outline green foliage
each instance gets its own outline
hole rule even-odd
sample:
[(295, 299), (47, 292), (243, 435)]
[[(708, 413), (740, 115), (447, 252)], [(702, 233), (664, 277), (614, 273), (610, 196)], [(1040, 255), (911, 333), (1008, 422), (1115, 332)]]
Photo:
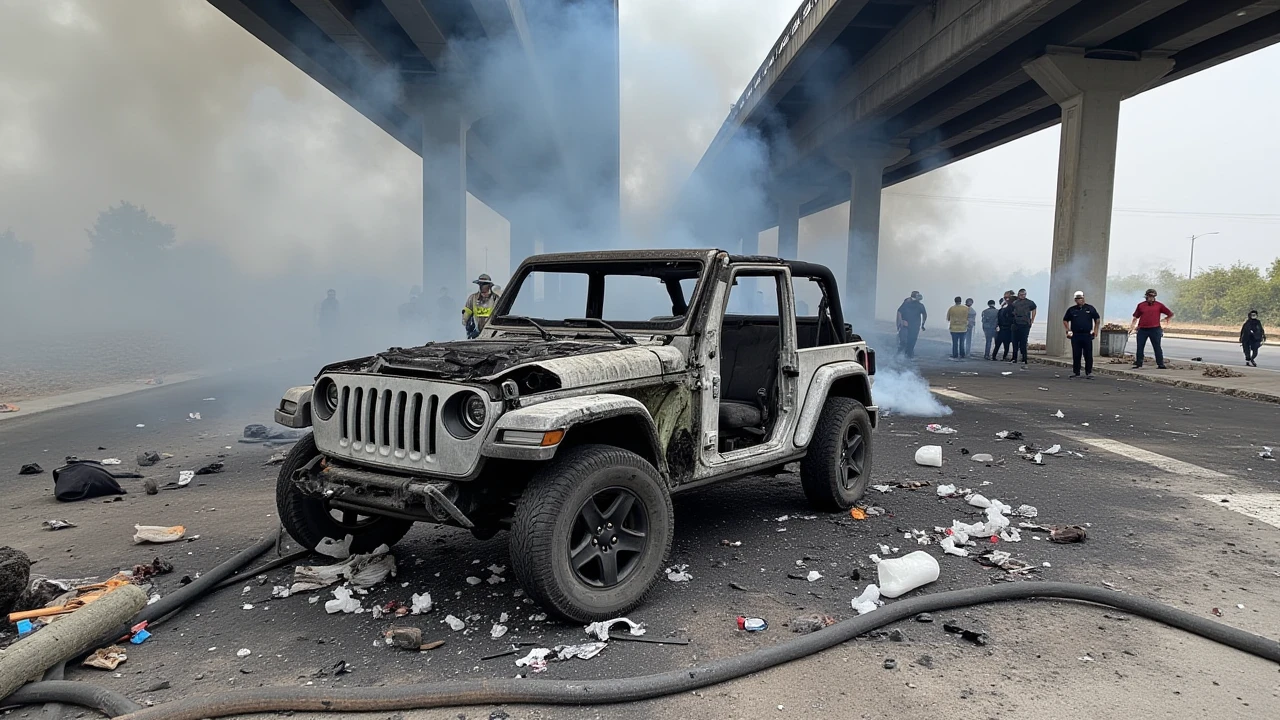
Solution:
[(1264, 274), (1258, 267), (1238, 263), (1229, 267), (1213, 267), (1189, 279), (1167, 268), (1150, 273), (1113, 277), (1108, 280), (1108, 296), (1128, 298), (1139, 296), (1148, 286), (1159, 290), (1161, 300), (1175, 312), (1177, 319), (1185, 322), (1216, 324), (1232, 326), (1242, 323), (1250, 310), (1257, 310), (1265, 325), (1280, 325), (1280, 258), (1276, 258)]
[(122, 201), (119, 205), (100, 212), (94, 226), (88, 233), (91, 245), (90, 252), (95, 265), (107, 270), (124, 272), (154, 269), (160, 265), (166, 250), (175, 243), (175, 231), (174, 226), (160, 222), (143, 207)]
[(18, 240), (16, 234), (9, 228), (0, 233), (0, 268), (5, 268), (6, 270), (23, 271), (29, 270), (33, 262), (34, 255), (32, 245)]

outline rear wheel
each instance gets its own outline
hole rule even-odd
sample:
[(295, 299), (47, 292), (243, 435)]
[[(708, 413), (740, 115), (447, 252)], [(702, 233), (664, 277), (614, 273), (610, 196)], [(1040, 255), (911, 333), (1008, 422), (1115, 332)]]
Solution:
[(350, 549), (351, 554), (367, 553), (384, 544), (390, 547), (400, 541), (412, 526), (413, 522), (376, 515), (366, 515), (350, 510), (331, 507), (326, 500), (304, 494), (292, 480), (294, 473), (312, 461), (319, 453), (312, 435), (307, 435), (296, 443), (285, 459), (277, 479), (276, 498), (278, 511), (285, 530), (304, 548), (314, 550), (326, 537), (342, 542), (348, 534), (353, 537)]
[(638, 606), (660, 573), (673, 538), (673, 513), (669, 493), (655, 468), (635, 453), (610, 446), (586, 445), (567, 449), (534, 476), (520, 498), (511, 526), (511, 556), (514, 572), (526, 591), (545, 608), (570, 621), (589, 622), (613, 618)]
[(862, 497), (866, 490), (871, 473), (872, 454), (870, 417), (865, 407), (857, 401), (847, 397), (829, 397), (820, 416), (812, 439), (801, 465), (801, 478), (804, 491), (811, 504), (818, 509), (835, 511), (849, 508)]

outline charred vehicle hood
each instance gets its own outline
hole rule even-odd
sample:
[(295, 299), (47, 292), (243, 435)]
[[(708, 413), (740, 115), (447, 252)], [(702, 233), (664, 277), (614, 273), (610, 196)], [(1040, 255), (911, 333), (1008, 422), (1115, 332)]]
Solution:
[[(320, 372), (358, 372), (464, 381), (484, 380), (493, 378), (521, 365), (536, 364), (563, 377), (566, 373), (577, 377), (564, 377), (564, 386), (576, 385), (598, 372), (600, 381), (622, 376), (657, 375), (674, 370), (680, 353), (672, 348), (630, 345), (626, 346), (607, 341), (569, 340), (560, 339), (545, 341), (525, 337), (513, 338), (498, 337), (472, 340), (433, 343), (411, 348), (392, 348), (377, 355), (331, 364)], [(628, 366), (630, 371), (610, 372), (615, 366)], [(573, 363), (570, 358), (582, 358), (586, 363)]]

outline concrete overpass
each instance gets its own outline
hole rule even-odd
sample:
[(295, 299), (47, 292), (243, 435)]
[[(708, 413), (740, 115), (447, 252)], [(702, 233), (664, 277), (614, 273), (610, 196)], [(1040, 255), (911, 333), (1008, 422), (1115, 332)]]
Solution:
[[(769, 149), (765, 204), (760, 208), (718, 207), (719, 215), (741, 220), (721, 240), (742, 238), (750, 251), (760, 230), (777, 225), (780, 255), (795, 257), (799, 217), (851, 201), (846, 296), (852, 299), (846, 317), (867, 319), (874, 315), (881, 189), (1058, 123), (1063, 124), (1048, 317), (1061, 318), (1073, 290), (1082, 288), (1101, 311), (1104, 301), (1120, 100), (1280, 41), (1280, 0), (804, 0), (737, 102), (695, 171), (695, 180), (710, 185), (737, 161), (734, 150), (745, 137), (762, 138)], [(1048, 351), (1061, 354), (1066, 340), (1051, 332)]]
[[(532, 253), (539, 234), (548, 250), (557, 249), (557, 238), (575, 229), (604, 233), (617, 224), (619, 193), (617, 0), (208, 0), (216, 8), (423, 158), (423, 279), (427, 298), (445, 286), (456, 299), (472, 290), (465, 275), (467, 191), (510, 220), (513, 263)], [(575, 57), (557, 56), (569, 16), (579, 31), (600, 34), (588, 44), (575, 37)], [(565, 68), (573, 69), (573, 77), (558, 76)]]

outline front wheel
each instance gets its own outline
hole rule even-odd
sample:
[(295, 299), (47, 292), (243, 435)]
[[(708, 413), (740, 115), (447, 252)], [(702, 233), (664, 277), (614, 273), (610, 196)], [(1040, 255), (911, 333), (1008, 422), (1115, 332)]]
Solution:
[(843, 397), (829, 397), (820, 416), (807, 452), (801, 464), (801, 480), (806, 497), (816, 509), (836, 511), (849, 508), (862, 497), (866, 490), (871, 473), (872, 454), (870, 417), (865, 407), (854, 399)]
[(533, 476), (520, 498), (511, 526), (511, 558), (515, 575), (527, 592), (547, 610), (575, 622), (591, 622), (614, 618), (638, 606), (660, 573), (673, 539), (673, 512), (669, 493), (655, 467), (633, 452), (609, 446), (585, 445), (567, 449)]
[(350, 554), (368, 553), (384, 544), (390, 547), (400, 541), (412, 526), (413, 522), (382, 516), (361, 514), (350, 510), (333, 508), (323, 499), (304, 494), (293, 481), (294, 473), (308, 464), (319, 454), (313, 435), (308, 434), (296, 443), (283, 462), (277, 480), (276, 497), (277, 507), (283, 527), (302, 547), (312, 551), (327, 538), (342, 542), (348, 534), (352, 536)]

